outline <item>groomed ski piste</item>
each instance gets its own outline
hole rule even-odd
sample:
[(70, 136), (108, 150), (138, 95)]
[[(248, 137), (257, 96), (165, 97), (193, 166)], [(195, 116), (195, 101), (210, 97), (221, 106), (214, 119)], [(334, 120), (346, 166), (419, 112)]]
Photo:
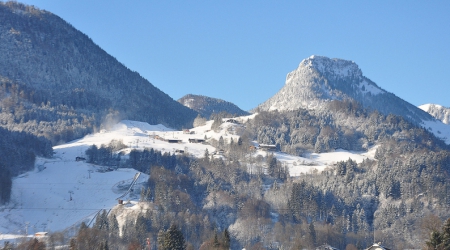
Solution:
[[(193, 157), (202, 158), (207, 148), (210, 153), (217, 149), (206, 143), (190, 143), (188, 139), (196, 139), (213, 138), (217, 140), (222, 136), (225, 141), (237, 140), (240, 127), (246, 121), (255, 116), (238, 117), (239, 124), (224, 121), (219, 132), (211, 131), (212, 121), (207, 121), (205, 125), (190, 129), (189, 134), (184, 131), (176, 131), (161, 125), (149, 125), (148, 123), (125, 120), (116, 124), (109, 129), (104, 129), (97, 133), (88, 135), (78, 140), (54, 147), (54, 155), (51, 159), (37, 158), (35, 170), (23, 174), (13, 179), (11, 201), (0, 208), (0, 246), (6, 241), (14, 242), (24, 237), (33, 237), (38, 232), (76, 232), (82, 222), (89, 223), (93, 220), (96, 214), (103, 210), (107, 211), (122, 206), (122, 213), (132, 212), (143, 208), (139, 201), (139, 195), (141, 187), (147, 181), (149, 176), (141, 172), (138, 179), (133, 179), (139, 172), (129, 168), (121, 168), (111, 171), (104, 171), (104, 167), (91, 164), (75, 159), (79, 157), (86, 158), (85, 151), (92, 145), (108, 144), (112, 140), (122, 140), (127, 147), (121, 151), (126, 155), (133, 149), (153, 148), (162, 152), (174, 153), (178, 150), (182, 150)], [(339, 161), (344, 161), (350, 158), (356, 162), (360, 162), (367, 158), (373, 159), (377, 147), (373, 147), (367, 152), (351, 152), (343, 150), (336, 150), (335, 152), (318, 154), (313, 153), (302, 157), (290, 155), (280, 152), (274, 152), (274, 156), (288, 168), (291, 176), (296, 176), (316, 170), (321, 171)], [(269, 153), (260, 149), (252, 154), (265, 156)], [(124, 221), (126, 216), (117, 216), (120, 228)], [(176, 139), (179, 143), (168, 143), (168, 139)], [(118, 204), (118, 198), (123, 200), (125, 205)]]

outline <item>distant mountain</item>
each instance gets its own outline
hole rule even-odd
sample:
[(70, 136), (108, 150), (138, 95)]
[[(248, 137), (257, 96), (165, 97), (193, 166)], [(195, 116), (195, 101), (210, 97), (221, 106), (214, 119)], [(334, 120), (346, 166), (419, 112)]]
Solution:
[(153, 124), (162, 124), (176, 128), (190, 125), (198, 113), (181, 105), (138, 74), (129, 69), (94, 43), (91, 39), (57, 16), (49, 12), (15, 2), (0, 3), (0, 125), (11, 130), (27, 131), (37, 135), (44, 135), (56, 142), (77, 138), (110, 120), (129, 119), (143, 121)]
[(450, 108), (444, 107), (440, 105), (436, 104), (425, 104), (418, 107), (431, 115), (437, 119), (441, 121), (446, 124), (450, 124)]
[(220, 99), (214, 98), (198, 95), (188, 94), (179, 99), (178, 102), (200, 113), (203, 117), (208, 118), (214, 113), (226, 112), (234, 115), (235, 114), (239, 116), (246, 115), (250, 114), (248, 112), (244, 111), (234, 104)]
[(333, 59), (321, 56), (311, 56), (301, 62), (298, 68), (287, 75), (285, 84), (278, 93), (257, 107), (252, 111), (268, 111), (272, 110), (287, 111), (300, 109), (317, 110), (328, 110), (333, 103), (338, 104), (332, 101), (347, 101), (359, 103), (364, 108), (370, 110), (376, 110), (382, 114), (387, 115), (391, 114), (401, 116), (414, 124), (422, 126), (438, 137), (450, 144), (450, 127), (437, 120), (432, 116), (423, 110), (384, 90), (362, 74), (362, 72), (358, 65), (352, 61), (337, 59)]
[(358, 65), (351, 61), (339, 59), (333, 59), (321, 56), (311, 56), (301, 62), (298, 68), (287, 75), (286, 79), (286, 83), (281, 90), (265, 102), (259, 105), (256, 109), (263, 110), (295, 110), (300, 108), (309, 109), (320, 109), (327, 103), (333, 100), (354, 100), (360, 103), (366, 108), (373, 110), (378, 110), (380, 113), (400, 115), (417, 124), (423, 121), (434, 120), (430, 115), (398, 97), (382, 89), (369, 79), (363, 75)]

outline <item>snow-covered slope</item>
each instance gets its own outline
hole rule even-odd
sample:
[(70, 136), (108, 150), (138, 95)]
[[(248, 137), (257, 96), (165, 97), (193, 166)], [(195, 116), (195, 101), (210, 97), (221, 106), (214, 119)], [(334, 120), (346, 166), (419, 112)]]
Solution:
[(436, 104), (425, 104), (418, 107), (431, 115), (435, 118), (443, 122), (443, 123), (448, 124), (450, 123), (450, 108), (444, 107), (440, 105)]
[[(333, 152), (325, 153), (313, 153), (306, 155), (303, 157), (290, 155), (285, 153), (279, 152), (275, 152), (274, 155), (277, 159), (289, 169), (290, 176), (298, 176), (304, 174), (311, 173), (315, 171), (321, 172), (327, 168), (332, 168), (337, 162), (342, 161), (347, 161), (349, 158), (358, 163), (360, 163), (366, 159), (374, 160), (375, 153), (378, 146), (374, 146), (366, 152), (353, 152), (340, 149)], [(265, 156), (267, 152), (260, 150), (255, 154)]]
[[(117, 198), (126, 193), (137, 171), (132, 169), (122, 168), (112, 171), (103, 171), (103, 167), (98, 166), (81, 161), (76, 161), (76, 157), (85, 157), (84, 153), (88, 146), (106, 144), (113, 140), (121, 140), (128, 147), (122, 151), (127, 154), (131, 149), (153, 148), (160, 151), (173, 153), (177, 149), (187, 150), (192, 156), (202, 158), (206, 149), (213, 153), (216, 149), (209, 145), (197, 143), (189, 143), (189, 138), (213, 138), (217, 140), (222, 136), (226, 142), (232, 138), (237, 139), (242, 124), (238, 124), (231, 122), (224, 122), (217, 132), (211, 130), (212, 121), (208, 121), (205, 125), (190, 130), (193, 134), (173, 130), (162, 125), (151, 125), (147, 123), (125, 120), (115, 125), (109, 130), (104, 130), (66, 144), (54, 147), (55, 154), (52, 159), (38, 158), (35, 170), (23, 174), (13, 180), (13, 184), (11, 202), (0, 208), (0, 230), (2, 234), (0, 241), (9, 240), (25, 233), (29, 235), (42, 231), (52, 232), (66, 230), (77, 230), (82, 221), (88, 224), (101, 209), (109, 210), (118, 206)], [(320, 171), (336, 162), (350, 158), (358, 162), (366, 158), (373, 158), (374, 150), (367, 152), (350, 152), (339, 150), (332, 153), (314, 154), (304, 157), (291, 156), (280, 152), (275, 153), (276, 158), (288, 167), (292, 176), (316, 170)], [(143, 205), (138, 203), (140, 188), (135, 188), (135, 193), (129, 193), (123, 200), (131, 200), (124, 211), (132, 211)], [(135, 185), (143, 184), (149, 177), (142, 173)], [(180, 139), (181, 143), (171, 143), (155, 138)], [(255, 115), (235, 119), (242, 123)], [(265, 155), (266, 151), (258, 150), (255, 154)], [(119, 214), (119, 224), (123, 223), (120, 218), (127, 217)]]
[(301, 108), (310, 109), (320, 109), (327, 103), (333, 100), (354, 100), (359, 102), (366, 108), (375, 109), (384, 114), (396, 114), (418, 123), (424, 120), (432, 120), (431, 116), (413, 105), (382, 89), (369, 79), (364, 76), (357, 64), (352, 61), (340, 59), (333, 59), (321, 56), (311, 56), (301, 62), (298, 68), (287, 75), (285, 84), (281, 90), (265, 102), (257, 106), (261, 110), (293, 110)]
[[(30, 235), (40, 231), (60, 231), (73, 226), (77, 228), (82, 221), (89, 223), (98, 211), (102, 209), (110, 210), (118, 203), (116, 199), (126, 192), (137, 171), (132, 169), (120, 168), (114, 171), (102, 171), (102, 167), (86, 163), (82, 161), (76, 161), (76, 157), (85, 157), (84, 153), (87, 148), (94, 144), (99, 145), (109, 143), (112, 139), (119, 140), (131, 148), (124, 149), (125, 153), (137, 148), (151, 147), (164, 152), (173, 152), (177, 149), (189, 148), (189, 153), (200, 158), (204, 153), (205, 149), (214, 150), (211, 146), (200, 144), (187, 144), (188, 136), (192, 137), (196, 135), (185, 135), (180, 131), (174, 131), (162, 125), (151, 125), (147, 123), (131, 121), (122, 121), (108, 131), (104, 130), (69, 143), (54, 147), (55, 156), (51, 159), (38, 158), (35, 170), (21, 175), (13, 180), (12, 194), (10, 203), (0, 208), (0, 232), (4, 233), (25, 234), (26, 229)], [(155, 134), (168, 138), (174, 137), (183, 139), (183, 144), (171, 144), (167, 142), (149, 138)], [(138, 180), (137, 184), (147, 181), (148, 177), (142, 173)], [(139, 197), (131, 195), (124, 198), (134, 200)]]
[(326, 108), (326, 104), (334, 100), (353, 100), (359, 102), (364, 107), (371, 110), (377, 110), (385, 115), (392, 114), (399, 115), (416, 124), (419, 124), (433, 132), (437, 137), (441, 138), (450, 144), (450, 126), (445, 126), (423, 110), (382, 89), (369, 79), (363, 75), (361, 70), (355, 62), (341, 59), (333, 59), (321, 56), (314, 56), (314, 55), (301, 62), (297, 69), (289, 73), (286, 78), (286, 82), (279, 92), (256, 108), (262, 111), (278, 110), (315, 109), (322, 109)]

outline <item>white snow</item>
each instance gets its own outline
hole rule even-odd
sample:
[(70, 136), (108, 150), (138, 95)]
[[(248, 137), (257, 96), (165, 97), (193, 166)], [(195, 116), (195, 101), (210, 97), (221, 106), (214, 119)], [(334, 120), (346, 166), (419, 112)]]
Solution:
[[(280, 152), (274, 152), (274, 156), (283, 164), (289, 169), (290, 176), (298, 176), (302, 174), (310, 173), (316, 171), (320, 172), (329, 167), (333, 167), (337, 162), (342, 161), (346, 161), (350, 159), (359, 163), (365, 159), (369, 159), (374, 160), (375, 152), (378, 146), (374, 146), (366, 152), (355, 152), (339, 149), (333, 152), (327, 153), (313, 153), (305, 155), (305, 157), (295, 156)], [(266, 151), (258, 150), (257, 154), (264, 156), (268, 155)]]
[(450, 108), (445, 107), (437, 104), (425, 104), (418, 107), (428, 113), (435, 118), (441, 121), (445, 124), (450, 124)]
[(423, 127), (431, 132), (437, 137), (443, 140), (446, 144), (450, 144), (450, 126), (446, 124), (445, 124), (438, 120), (433, 120), (435, 121), (423, 121), (422, 124)]
[[(108, 210), (118, 203), (116, 198), (125, 193), (137, 171), (132, 169), (119, 168), (118, 170), (109, 172), (98, 172), (102, 167), (75, 160), (77, 156), (85, 157), (84, 153), (88, 147), (94, 144), (98, 145), (107, 144), (112, 140), (122, 140), (124, 144), (134, 149), (153, 148), (160, 151), (173, 153), (175, 149), (187, 149), (189, 153), (196, 157), (202, 157), (206, 149), (214, 152), (214, 147), (197, 143), (189, 143), (188, 138), (202, 138), (205, 134), (202, 128), (195, 128), (196, 134), (185, 134), (181, 131), (175, 131), (162, 125), (151, 125), (147, 123), (131, 121), (122, 121), (116, 125), (109, 131), (104, 130), (99, 133), (88, 135), (81, 139), (62, 145), (54, 147), (55, 156), (51, 159), (37, 158), (35, 170), (23, 174), (14, 179), (10, 203), (0, 208), (0, 241), (24, 235), (27, 229), (29, 235), (39, 231), (48, 231), (52, 232), (64, 230), (73, 226), (77, 228), (83, 221), (88, 223), (101, 208)], [(178, 138), (183, 141), (179, 144), (174, 144), (151, 138), (154, 134), (164, 138)], [(148, 175), (142, 174), (137, 183), (142, 183), (148, 179)], [(217, 134), (209, 131), (208, 137)], [(126, 149), (126, 153), (132, 149)]]
[[(186, 134), (181, 131), (175, 131), (162, 125), (149, 125), (148, 123), (124, 120), (115, 125), (109, 130), (105, 130), (65, 144), (54, 147), (55, 156), (51, 159), (37, 158), (35, 170), (22, 174), (14, 179), (10, 203), (0, 208), (0, 244), (5, 241), (43, 231), (52, 232), (66, 230), (78, 230), (81, 221), (89, 224), (97, 213), (103, 209), (108, 210), (122, 206), (121, 211), (136, 211), (142, 208), (143, 204), (138, 202), (140, 187), (135, 188), (135, 193), (127, 195), (123, 200), (131, 200), (127, 205), (117, 205), (117, 199), (127, 191), (137, 171), (132, 169), (122, 168), (112, 171), (105, 172), (101, 171), (102, 167), (75, 160), (78, 156), (85, 157), (85, 150), (92, 145), (108, 144), (112, 140), (121, 140), (128, 148), (122, 151), (127, 153), (134, 149), (153, 148), (160, 151), (173, 153), (177, 149), (182, 149), (194, 157), (203, 157), (205, 150), (215, 151), (214, 147), (205, 144), (188, 142), (189, 138), (205, 139), (204, 137), (218, 139), (222, 136), (224, 140), (229, 142), (231, 138), (237, 140), (240, 130), (245, 125), (225, 122), (221, 126), (220, 131), (216, 132), (211, 130), (212, 121), (208, 121), (205, 125), (191, 129), (195, 134)], [(294, 156), (279, 152), (275, 152), (276, 158), (288, 167), (292, 176), (296, 176), (315, 170), (321, 171), (339, 161), (351, 159), (360, 162), (367, 157), (373, 159), (375, 147), (368, 152), (351, 152), (340, 150), (331, 153), (311, 154), (304, 157)], [(154, 137), (170, 139), (175, 138), (181, 140), (181, 143), (169, 143)], [(148, 179), (148, 175), (142, 174), (135, 185), (141, 185)], [(117, 217), (120, 225), (125, 221), (125, 215), (119, 213)], [(254, 115), (234, 119), (243, 122), (255, 116)], [(259, 149), (256, 154), (264, 155), (268, 153)]]
[[(360, 85), (361, 91), (365, 94), (370, 93), (372, 95), (377, 95), (385, 93), (383, 90), (371, 84), (370, 84), (365, 80), (360, 83)], [(364, 90), (361, 89), (364, 87)]]

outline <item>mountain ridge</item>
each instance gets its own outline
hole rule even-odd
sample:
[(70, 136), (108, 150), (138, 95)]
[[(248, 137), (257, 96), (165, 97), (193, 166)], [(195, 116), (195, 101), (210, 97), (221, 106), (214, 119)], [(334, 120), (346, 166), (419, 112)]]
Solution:
[(450, 108), (442, 106), (438, 104), (423, 104), (425, 105), (421, 105), (418, 107), (431, 115), (438, 120), (442, 121), (445, 124), (450, 124)]
[(192, 109), (199, 113), (203, 117), (208, 118), (214, 113), (226, 112), (230, 114), (239, 116), (248, 115), (249, 113), (241, 109), (236, 105), (230, 102), (221, 99), (200, 95), (188, 94), (177, 100), (177, 101), (187, 107)]
[[(9, 129), (25, 129), (37, 135), (45, 135), (55, 142), (65, 141), (80, 137), (109, 120), (134, 119), (156, 124), (160, 123), (179, 128), (191, 124), (197, 113), (181, 105), (141, 76), (136, 72), (129, 69), (97, 45), (87, 36), (59, 17), (47, 11), (15, 2), (0, 3), (0, 80), (3, 84), (0, 88), (2, 110), (12, 109), (7, 113), (2, 114), (3, 126)], [(71, 136), (61, 130), (67, 129), (57, 126), (62, 121), (72, 127)], [(17, 110), (18, 105), (24, 107), (22, 111)], [(39, 125), (44, 122), (47, 126)]]

